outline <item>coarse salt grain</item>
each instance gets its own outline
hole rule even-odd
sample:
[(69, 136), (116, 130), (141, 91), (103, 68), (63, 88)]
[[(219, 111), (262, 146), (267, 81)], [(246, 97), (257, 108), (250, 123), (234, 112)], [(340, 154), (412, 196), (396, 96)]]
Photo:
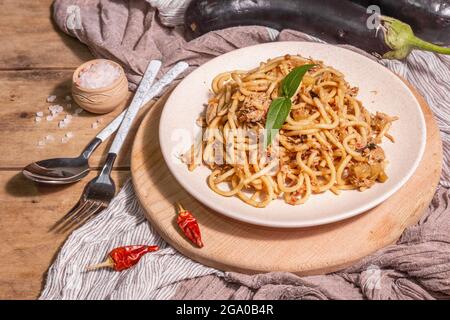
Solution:
[(53, 105), (49, 107), (50, 112), (51, 112), (56, 114), (61, 112), (65, 109), (60, 105)]
[(75, 135), (71, 132), (68, 132), (65, 134), (65, 138), (66, 137), (69, 139), (73, 137)]
[(38, 146), (44, 146), (45, 145), (45, 141), (41, 140), (38, 142)]
[(75, 110), (75, 114), (79, 114), (84, 110), (82, 108), (78, 108)]
[(68, 138), (67, 137), (63, 137), (62, 139), (61, 137), (61, 142), (63, 143), (67, 143), (68, 142)]
[(52, 95), (48, 96), (46, 101), (50, 103), (51, 103), (55, 101), (57, 97), (55, 95)]
[(53, 141), (54, 139), (55, 138), (51, 135), (48, 135), (44, 138), (49, 141)]
[(53, 120), (53, 116), (50, 115), (46, 117), (47, 122), (48, 121), (52, 121)]
[(36, 116), (39, 117), (43, 117), (43, 112), (41, 111), (37, 112), (36, 111)]
[(35, 122), (41, 122), (42, 118), (40, 117), (36, 117), (35, 120)]
[(98, 122), (93, 122), (95, 123), (92, 123), (91, 127), (94, 129), (97, 129), (98, 127)]
[(80, 72), (79, 77), (79, 85), (85, 88), (94, 89), (106, 87), (112, 84), (115, 80), (119, 78), (120, 74), (120, 69), (110, 63), (105, 61), (103, 61), (96, 63), (92, 64), (89, 68)]
[(68, 119), (70, 120), (74, 117), (72, 115), (68, 114), (65, 116), (65, 119)]

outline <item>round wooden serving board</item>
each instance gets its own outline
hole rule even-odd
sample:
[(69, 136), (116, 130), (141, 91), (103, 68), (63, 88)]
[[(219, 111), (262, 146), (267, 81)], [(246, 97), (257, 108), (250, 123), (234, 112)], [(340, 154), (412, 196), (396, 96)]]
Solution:
[[(187, 193), (169, 172), (160, 150), (158, 132), (160, 114), (166, 99), (162, 98), (152, 106), (142, 123), (137, 133), (132, 152), (131, 169), (134, 187), (152, 225), (164, 239), (183, 254), (201, 263), (221, 270), (254, 273), (277, 271), (285, 271), (303, 275), (321, 274), (336, 271), (352, 264), (381, 248), (394, 242), (399, 238), (405, 228), (417, 222), (431, 200), (440, 177), (442, 161), (442, 151), (439, 131), (431, 112), (423, 98), (410, 86), (420, 103), (425, 116), (427, 127), (426, 149), (422, 160), (415, 174), (401, 189), (382, 204), (358, 216), (336, 223), (314, 227), (295, 229), (283, 229), (267, 228), (248, 224), (225, 217), (204, 206)], [(194, 247), (182, 234), (176, 224), (175, 202), (179, 202), (192, 211), (198, 219), (205, 245), (202, 249)]]

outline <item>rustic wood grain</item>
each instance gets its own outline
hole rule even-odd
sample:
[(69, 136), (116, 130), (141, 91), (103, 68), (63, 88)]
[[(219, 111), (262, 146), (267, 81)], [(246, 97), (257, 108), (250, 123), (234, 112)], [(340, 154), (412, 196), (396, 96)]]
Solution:
[[(299, 229), (277, 229), (255, 226), (227, 218), (200, 204), (182, 188), (171, 174), (164, 161), (159, 146), (157, 126), (164, 101), (156, 104), (143, 121), (135, 140), (132, 152), (131, 171), (136, 192), (152, 224), (167, 242), (185, 255), (201, 263), (223, 270), (250, 273), (278, 271), (293, 272), (302, 275), (320, 274), (332, 272), (353, 264), (362, 258), (397, 240), (406, 227), (416, 223), (432, 199), (441, 173), (442, 157), (442, 149), (439, 131), (431, 112), (423, 99), (418, 97), (425, 115), (427, 127), (427, 142), (424, 156), (415, 174), (400, 190), (383, 203), (361, 215), (336, 223), (315, 227)], [(176, 226), (174, 204), (177, 200), (195, 213), (201, 227), (205, 247), (198, 249), (185, 239)]]
[(0, 0), (0, 6), (2, 14), (0, 21), (0, 31), (2, 42), (0, 46), (0, 70), (11, 70), (37, 68), (58, 68), (63, 69), (76, 67), (83, 62), (93, 58), (87, 47), (75, 39), (65, 35), (61, 32), (56, 30), (56, 27), (51, 19), (51, 8), (52, 0), (35, 0), (31, 1), (21, 0)]
[[(1, 206), (0, 213), (1, 217), (0, 222), (0, 256), (4, 258), (0, 266), (0, 299), (30, 299), (37, 298), (45, 279), (45, 274), (59, 248), (69, 234), (57, 234), (49, 232), (49, 228), (69, 210), (77, 202), (86, 183), (96, 175), (96, 171), (92, 172), (81, 182), (63, 187), (38, 185), (24, 178), (18, 171), (0, 171), (0, 200)], [(129, 176), (129, 171), (113, 171), (113, 179), (120, 188)]]
[[(0, 32), (2, 43), (0, 50), (0, 133), (2, 139), (0, 146), (0, 244), (0, 255), (7, 258), (0, 266), (0, 299), (33, 299), (38, 297), (47, 269), (67, 235), (58, 235), (47, 232), (49, 228), (76, 203), (86, 182), (97, 173), (93, 172), (80, 183), (64, 187), (39, 186), (23, 178), (20, 169), (28, 162), (44, 158), (65, 155), (77, 155), (85, 145), (116, 113), (104, 116), (104, 120), (97, 130), (91, 129), (92, 122), (100, 117), (84, 114), (75, 120), (65, 129), (58, 129), (56, 120), (48, 123), (44, 120), (39, 126), (34, 123), (34, 112), (43, 111), (49, 105), (45, 101), (48, 95), (53, 94), (63, 97), (70, 91), (70, 78), (77, 65), (93, 58), (86, 46), (57, 30), (51, 19), (51, 5), (54, 0), (0, 0), (0, 9), (3, 14), (0, 20)], [(128, 166), (128, 156), (118, 158), (115, 165), (124, 169), (113, 171), (113, 177), (119, 188), (129, 175)], [(59, 139), (41, 148), (37, 148), (37, 141), (49, 134)], [(93, 156), (91, 166), (98, 166), (107, 145), (106, 142)], [(61, 136), (69, 130), (76, 135), (68, 144), (59, 143)], [(122, 154), (130, 152), (125, 147)]]
[[(58, 128), (58, 122), (63, 119), (65, 115), (60, 115), (52, 121), (46, 121), (45, 116), (39, 124), (35, 122), (36, 112), (43, 111), (46, 117), (49, 113), (48, 107), (53, 104), (60, 104), (66, 107), (68, 103), (63, 99), (70, 93), (72, 70), (29, 70), (25, 71), (0, 71), (0, 100), (3, 104), (0, 108), (0, 135), (8, 138), (7, 143), (0, 143), (0, 168), (20, 169), (32, 161), (48, 158), (64, 156), (77, 156), (91, 139), (105, 126), (122, 111), (128, 102), (123, 103), (119, 108), (106, 115), (96, 115), (83, 111), (80, 116), (72, 118), (72, 122), (64, 129)], [(129, 168), (129, 159), (131, 146), (135, 133), (145, 111), (138, 116), (114, 167)], [(103, 161), (111, 140), (106, 143), (102, 144), (91, 157), (90, 165), (97, 168)], [(48, 135), (54, 136), (55, 141), (51, 142), (47, 141), (45, 146), (39, 147), (37, 143)], [(62, 143), (61, 139), (67, 132), (72, 132), (75, 136), (67, 143)], [(57, 95), (58, 100), (53, 103), (47, 103), (46, 100), (49, 95)], [(74, 114), (76, 106), (72, 100), (72, 110), (66, 110), (63, 114)], [(92, 124), (99, 119), (103, 120), (97, 129), (92, 129)]]

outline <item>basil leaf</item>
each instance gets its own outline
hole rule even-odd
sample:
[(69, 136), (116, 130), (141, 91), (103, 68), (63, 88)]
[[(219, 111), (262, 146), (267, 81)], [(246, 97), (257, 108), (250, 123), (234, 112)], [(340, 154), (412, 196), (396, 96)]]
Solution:
[(270, 145), (274, 137), (278, 131), (284, 123), (290, 111), (291, 107), (291, 102), (290, 98), (284, 97), (279, 97), (272, 101), (269, 108), (267, 115), (265, 127), (266, 131), (265, 147), (266, 146)]
[(296, 92), (304, 76), (308, 70), (315, 66), (314, 64), (307, 64), (295, 68), (283, 79), (281, 84), (282, 96), (272, 101), (269, 107), (265, 124), (266, 134), (265, 145), (266, 147), (270, 145), (274, 137), (278, 132), (284, 123), (291, 109), (291, 98)]
[(281, 87), (283, 96), (290, 98), (294, 95), (298, 88), (304, 76), (308, 70), (315, 66), (314, 64), (307, 64), (295, 68), (282, 80)]

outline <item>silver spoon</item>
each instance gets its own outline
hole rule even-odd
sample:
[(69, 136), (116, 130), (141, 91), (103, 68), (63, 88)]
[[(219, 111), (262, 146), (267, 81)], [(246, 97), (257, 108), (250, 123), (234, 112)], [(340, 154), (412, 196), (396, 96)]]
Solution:
[(37, 182), (52, 184), (65, 184), (78, 181), (85, 177), (90, 171), (88, 160), (93, 151), (104, 141), (97, 136), (93, 139), (78, 157), (72, 158), (56, 158), (43, 160), (32, 163), (26, 166), (22, 171), (25, 177)]
[[(79, 156), (74, 158), (56, 158), (43, 160), (32, 163), (26, 166), (22, 171), (25, 177), (38, 183), (53, 184), (67, 184), (79, 181), (87, 175), (90, 170), (88, 160), (95, 149), (113, 133), (118, 129), (124, 118), (126, 111), (124, 111), (118, 116), (93, 139), (90, 142)], [(151, 91), (144, 97), (142, 105), (138, 106), (140, 108), (150, 101), (155, 95)]]

